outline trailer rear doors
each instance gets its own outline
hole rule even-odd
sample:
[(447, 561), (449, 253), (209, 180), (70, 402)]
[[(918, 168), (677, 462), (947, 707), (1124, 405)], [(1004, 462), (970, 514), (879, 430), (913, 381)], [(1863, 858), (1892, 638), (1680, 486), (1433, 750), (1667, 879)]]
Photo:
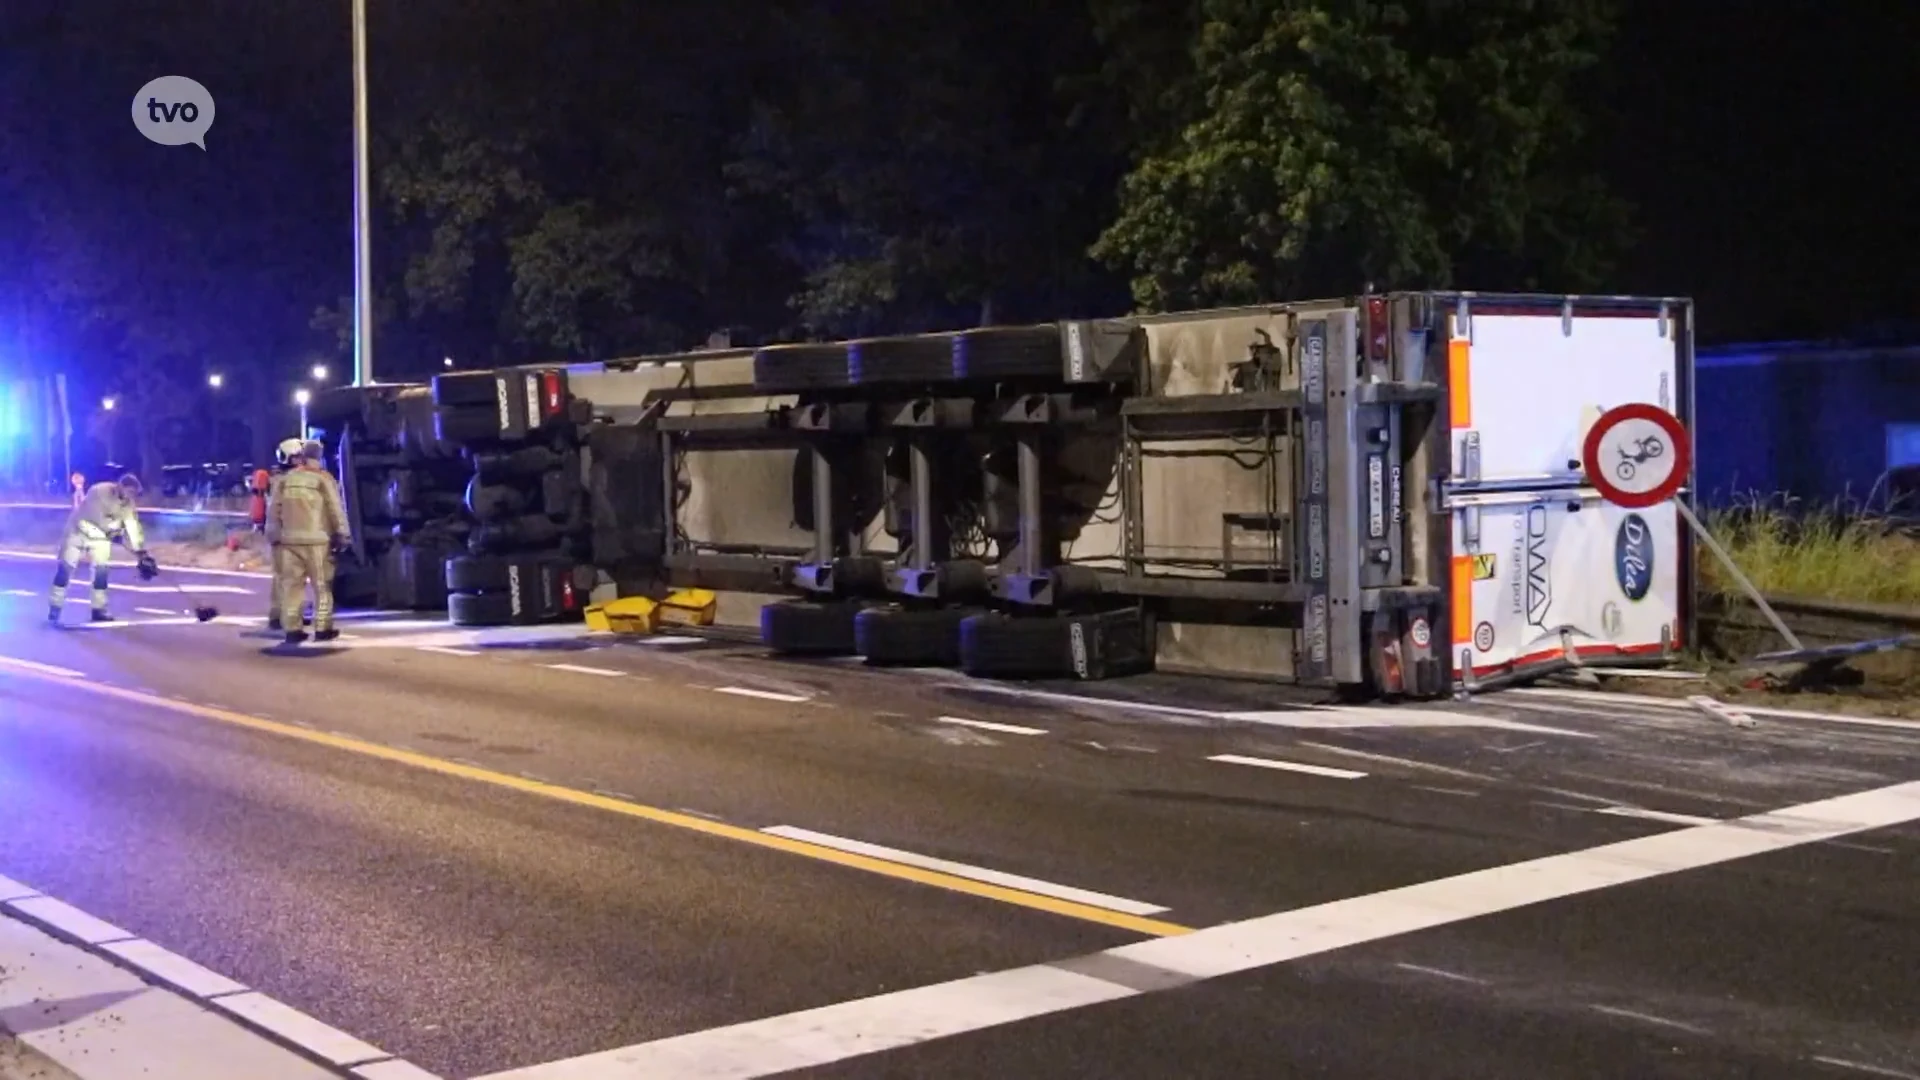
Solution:
[(1565, 663), (1663, 657), (1681, 648), (1690, 607), (1691, 565), (1683, 528), (1671, 504), (1629, 512), (1603, 502), (1580, 469), (1581, 448), (1587, 431), (1605, 409), (1631, 402), (1649, 403), (1673, 413), (1691, 430), (1691, 306), (1686, 301), (1491, 297), (1449, 296), (1436, 307), (1434, 351), (1444, 349), (1450, 469), (1441, 487), (1451, 520), (1449, 651), (1457, 681), (1471, 687)]

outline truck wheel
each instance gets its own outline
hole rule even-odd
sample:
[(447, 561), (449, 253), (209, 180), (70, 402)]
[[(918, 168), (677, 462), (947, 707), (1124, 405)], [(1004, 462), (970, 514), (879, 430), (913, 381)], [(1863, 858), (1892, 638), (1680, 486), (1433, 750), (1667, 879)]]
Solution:
[(510, 559), (498, 556), (467, 556), (457, 555), (447, 559), (445, 566), (446, 588), (452, 593), (475, 593), (507, 590), (510, 586), (509, 575)]
[(483, 484), (477, 474), (468, 484), (465, 503), (467, 511), (480, 523), (494, 523), (525, 512), (527, 500), (522, 493), (507, 485), (493, 485)]
[(960, 669), (971, 676), (1000, 678), (1072, 678), (1096, 680), (1152, 670), (1154, 619), (1137, 607), (1102, 613), (1017, 617), (996, 613), (976, 615), (963, 620), (960, 627)]
[(437, 375), (432, 380), (432, 396), (434, 404), (441, 406), (485, 405), (491, 407), (497, 404), (497, 388), (493, 371), (479, 371)]
[(774, 652), (789, 655), (828, 656), (851, 655), (855, 653), (855, 620), (858, 612), (868, 605), (857, 601), (833, 601), (789, 600), (764, 605), (761, 614), (761, 634), (763, 643)]
[(865, 609), (857, 613), (854, 624), (855, 652), (865, 658), (868, 664), (878, 666), (936, 667), (958, 667), (960, 660), (960, 625), (963, 620), (980, 613), (978, 609), (955, 607), (924, 609), (890, 605)]
[(470, 627), (508, 626), (514, 622), (509, 597), (503, 593), (455, 593), (448, 596), (448, 609), (450, 622), (455, 626)]
[(444, 406), (436, 410), (434, 421), (434, 433), (437, 440), (448, 444), (467, 445), (497, 440), (500, 436), (497, 414), (492, 409), (478, 407)]

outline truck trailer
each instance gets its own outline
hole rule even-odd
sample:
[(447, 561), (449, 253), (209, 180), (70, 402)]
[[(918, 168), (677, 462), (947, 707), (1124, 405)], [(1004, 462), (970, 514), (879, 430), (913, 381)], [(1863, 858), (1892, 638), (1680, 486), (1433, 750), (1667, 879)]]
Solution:
[(1429, 698), (1493, 687), (1582, 663), (1661, 664), (1689, 645), (1693, 603), (1692, 553), (1672, 504), (1627, 511), (1605, 502), (1581, 471), (1581, 441), (1603, 410), (1631, 402), (1659, 406), (1692, 430), (1693, 306), (1686, 299), (1419, 291), (1176, 313), (440, 374), (426, 384), (334, 388), (310, 404), (348, 496), (358, 555), (340, 571), (344, 602), (447, 614), (456, 626), (491, 626), (576, 619), (590, 603), (693, 586), (721, 592), (723, 618), (757, 623), (765, 647), (784, 654), (864, 656), (869, 664), (950, 667), (974, 676), (1100, 679), (1158, 668), (1287, 682), (1357, 697)]

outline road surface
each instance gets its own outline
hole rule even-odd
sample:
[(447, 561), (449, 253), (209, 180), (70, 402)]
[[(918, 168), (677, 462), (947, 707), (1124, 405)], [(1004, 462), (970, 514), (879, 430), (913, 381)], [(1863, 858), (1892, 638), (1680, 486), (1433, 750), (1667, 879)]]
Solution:
[[(288, 650), (262, 631), (263, 579), (193, 573), (113, 595), (121, 623), (89, 627), (78, 591), (59, 630), (43, 625), (49, 562), (9, 555), (0, 568), (0, 874), (118, 925), (444, 1078), (559, 1080), (673, 1076), (946, 1077), (1920, 1077), (1920, 826), (1920, 725), (1767, 720), (1749, 731), (1677, 707), (1519, 693), (1419, 709), (1321, 707), (1270, 687), (1158, 676), (1100, 684), (989, 685), (952, 675), (776, 660), (749, 645), (678, 635), (621, 643), (571, 627), (467, 632), (406, 615), (351, 619), (337, 647)], [(219, 621), (198, 625), (172, 579), (223, 609)]]

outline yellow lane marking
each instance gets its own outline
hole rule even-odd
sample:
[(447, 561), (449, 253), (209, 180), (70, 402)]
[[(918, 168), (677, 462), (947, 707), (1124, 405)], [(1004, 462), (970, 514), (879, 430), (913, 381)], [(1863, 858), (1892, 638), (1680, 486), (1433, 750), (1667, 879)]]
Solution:
[(634, 802), (464, 764), (345, 736), (317, 731), (215, 707), (170, 699), (85, 679), (7, 657), (0, 657), (0, 673), (80, 690), (129, 703), (149, 706), (484, 784), (771, 849), (889, 877), (1154, 936), (1171, 936), (1193, 932), (1191, 927), (999, 886), (791, 839)]

